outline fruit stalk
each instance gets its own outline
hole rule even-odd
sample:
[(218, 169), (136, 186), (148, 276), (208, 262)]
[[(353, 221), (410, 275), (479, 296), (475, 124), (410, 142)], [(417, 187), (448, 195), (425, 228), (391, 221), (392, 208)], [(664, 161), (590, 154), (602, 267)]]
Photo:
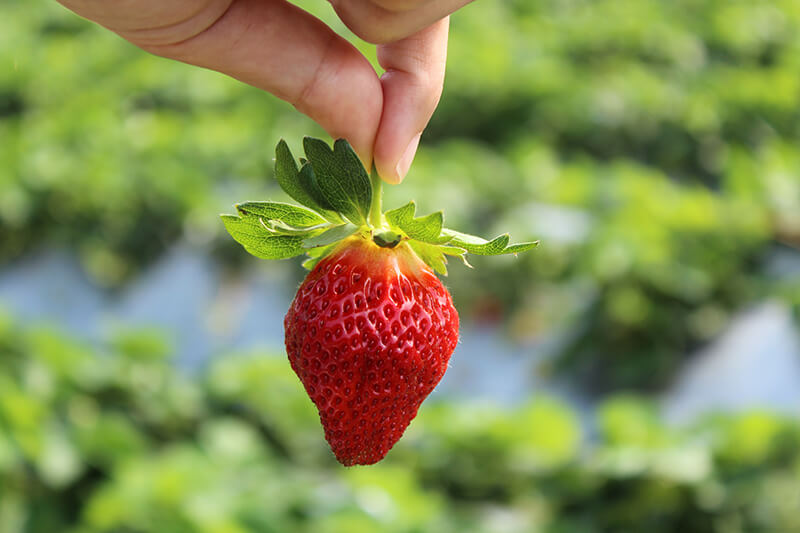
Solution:
[(378, 174), (376, 167), (373, 166), (373, 169), (370, 177), (372, 190), (372, 197), (369, 216), (369, 222), (375, 231), (380, 231), (383, 227), (382, 196), (383, 192), (382, 181)]

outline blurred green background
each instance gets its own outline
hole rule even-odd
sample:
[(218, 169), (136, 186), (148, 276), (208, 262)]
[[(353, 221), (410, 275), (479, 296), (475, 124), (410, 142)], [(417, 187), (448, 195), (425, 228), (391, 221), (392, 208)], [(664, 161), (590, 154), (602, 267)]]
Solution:
[[(387, 460), (375, 467), (342, 469), (327, 450), (315, 412), (281, 353), (281, 317), (302, 274), (298, 260), (267, 265), (248, 256), (227, 236), (216, 214), (245, 199), (286, 199), (272, 178), (273, 147), (282, 136), (298, 154), (301, 136), (325, 133), (284, 102), (217, 74), (148, 55), (51, 2), (0, 1), (0, 309), (0, 533), (101, 532), (602, 532), (779, 533), (800, 531), (800, 156), (800, 4), (795, 0), (753, 1), (693, 0), (514, 0), (477, 2), (453, 16), (446, 91), (405, 184), (387, 190), (388, 207), (416, 198), (422, 213), (445, 207), (448, 225), (488, 237), (509, 229), (516, 238), (540, 238), (543, 245), (524, 256), (474, 261), (474, 271), (454, 265), (447, 281), (465, 324), (462, 341), (440, 388)], [(326, 1), (298, 1), (343, 33)]]

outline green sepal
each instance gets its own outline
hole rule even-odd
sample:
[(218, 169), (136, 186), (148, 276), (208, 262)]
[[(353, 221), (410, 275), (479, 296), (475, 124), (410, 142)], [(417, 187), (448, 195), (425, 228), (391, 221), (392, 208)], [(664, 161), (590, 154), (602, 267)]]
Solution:
[(287, 235), (297, 235), (307, 237), (321, 233), (334, 226), (327, 222), (318, 226), (307, 228), (292, 226), (279, 220), (265, 220), (262, 218), (262, 224), (270, 231), (278, 234)]
[(299, 228), (309, 228), (328, 223), (325, 219), (315, 212), (308, 209), (290, 204), (278, 202), (246, 202), (235, 205), (235, 209), (243, 216), (253, 216), (260, 217), (267, 221), (278, 221), (288, 226)]
[(333, 150), (322, 140), (306, 137), (303, 142), (306, 155), (313, 170), (318, 188), (327, 204), (333, 209), (358, 226), (366, 224), (372, 200), (372, 187), (368, 174), (350, 145), (347, 141), (340, 139), (335, 142)]
[(448, 244), (465, 249), (469, 253), (477, 255), (491, 255), (514, 254), (526, 251), (538, 246), (539, 241), (519, 243), (509, 246), (509, 242), (510, 238), (508, 234), (501, 235), (489, 241), (479, 237), (444, 228), (441, 233), (450, 237)]
[(330, 214), (325, 217), (332, 221), (345, 222), (339, 213), (337, 213), (334, 207), (329, 204), (319, 187), (316, 175), (311, 164), (307, 161), (301, 159), (301, 167), (298, 174), (298, 181), (303, 188), (309, 195), (321, 208), (324, 212)]
[(282, 235), (269, 231), (260, 217), (253, 216), (243, 217), (232, 215), (222, 215), (221, 218), (229, 234), (251, 254), (262, 259), (285, 259), (301, 255), (307, 251), (303, 246), (304, 237), (292, 235)]
[(517, 243), (509, 246), (504, 250), (503, 254), (516, 254), (524, 252), (532, 249), (538, 247), (541, 241), (536, 241)]
[(308, 270), (312, 270), (315, 266), (331, 252), (335, 249), (338, 243), (332, 243), (332, 244), (306, 250), (306, 254), (310, 257), (302, 263), (302, 266)]
[(356, 233), (359, 229), (358, 227), (352, 224), (345, 224), (343, 225), (335, 226), (323, 232), (305, 239), (303, 242), (303, 247), (307, 249), (325, 246), (336, 243)]
[(420, 258), (424, 262), (436, 272), (445, 276), (447, 275), (447, 260), (442, 246), (434, 245), (414, 240), (409, 240), (408, 244)]
[[(324, 202), (322, 194), (316, 188), (316, 184), (313, 174), (309, 180), (308, 175), (309, 167), (304, 175), (298, 168), (294, 158), (286, 142), (282, 139), (276, 147), (275, 170), (275, 177), (281, 187), (288, 195), (301, 204), (319, 213), (327, 220), (334, 223), (342, 221), (341, 217), (328, 205)], [(301, 162), (305, 161), (301, 157)]]
[(439, 246), (439, 249), (446, 255), (454, 256), (459, 258), (465, 266), (469, 268), (473, 268), (471, 264), (468, 261), (466, 256), (468, 251), (466, 249), (454, 246), (444, 245), (446, 246)]
[(430, 244), (442, 244), (449, 241), (453, 238), (446, 235), (442, 235), (443, 215), (441, 211), (417, 218), (414, 217), (416, 209), (416, 204), (412, 201), (407, 204), (399, 208), (387, 211), (385, 217), (388, 223), (395, 229), (399, 229), (411, 239)]

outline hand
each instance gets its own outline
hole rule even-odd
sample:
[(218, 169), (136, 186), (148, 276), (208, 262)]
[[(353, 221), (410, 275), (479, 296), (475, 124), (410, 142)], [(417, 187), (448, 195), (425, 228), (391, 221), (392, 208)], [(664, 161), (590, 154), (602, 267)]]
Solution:
[(265, 90), (289, 102), (316, 121), (334, 138), (347, 137), (369, 170), (374, 160), (380, 176), (388, 182), (397, 183), (404, 178), (416, 152), (420, 136), (438, 104), (444, 81), (449, 14), (473, 0), (330, 0), (341, 19), (351, 30), (364, 40), (378, 44), (378, 60), (386, 72), (379, 78), (367, 59), (348, 42), (310, 14), (284, 0), (58, 0), (67, 8), (106, 27), (148, 52), (218, 71)]

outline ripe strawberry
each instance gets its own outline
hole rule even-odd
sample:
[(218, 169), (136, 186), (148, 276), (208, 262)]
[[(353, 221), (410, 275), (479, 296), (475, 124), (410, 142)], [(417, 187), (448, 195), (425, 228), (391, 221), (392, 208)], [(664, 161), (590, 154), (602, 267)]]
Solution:
[(263, 259), (281, 259), (307, 254), (305, 265), (311, 271), (300, 287), (284, 321), (289, 362), (318, 409), (326, 437), (338, 460), (344, 465), (371, 464), (381, 460), (402, 435), (417, 412), (419, 406), (441, 380), (457, 343), (459, 319), (449, 294), (433, 272), (446, 275), (446, 255), (464, 258), (467, 253), (483, 255), (514, 254), (536, 247), (538, 241), (510, 245), (507, 233), (490, 241), (444, 228), (442, 212), (416, 218), (414, 203), (381, 213), (381, 181), (374, 174), (371, 179), (348, 143), (338, 139), (332, 149), (322, 141), (306, 137), (304, 145), (307, 158), (299, 169), (285, 141), (277, 145), (275, 175), (283, 190), (306, 207), (274, 202), (248, 202), (236, 205), (237, 215), (222, 215), (227, 230), (248, 252)]
[(291, 365), (319, 411), (326, 438), (338, 460), (345, 465), (372, 464), (381, 460), (399, 439), (416, 414), (420, 405), (442, 378), (457, 342), (459, 321), (449, 293), (428, 266), (404, 242), (393, 248), (383, 248), (363, 237), (350, 237), (316, 266), (301, 285), (285, 319), (286, 347)]

